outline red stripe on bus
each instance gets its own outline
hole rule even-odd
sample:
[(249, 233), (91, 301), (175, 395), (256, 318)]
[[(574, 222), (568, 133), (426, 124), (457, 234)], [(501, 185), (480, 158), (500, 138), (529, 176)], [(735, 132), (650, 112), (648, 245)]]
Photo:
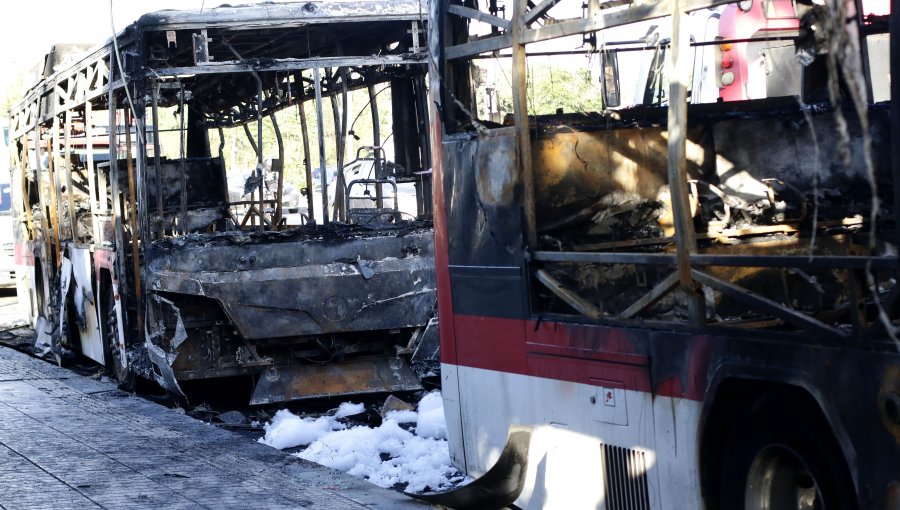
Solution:
[[(432, 190), (435, 266), (439, 317), (453, 318), (453, 312), (449, 268), (447, 228), (445, 214), (446, 210), (443, 183), (443, 168), (442, 141), (440, 136), (432, 136), (431, 140), (432, 162)], [(439, 328), (442, 358), (453, 364), (457, 358), (455, 342), (451, 341), (455, 336), (453, 320), (439, 320)], [(441, 133), (441, 121), (439, 113), (432, 102), (430, 107), (431, 133)]]
[(686, 376), (674, 375), (656, 383), (655, 390), (650, 375), (650, 360), (648, 356), (634, 352), (629, 336), (649, 334), (649, 330), (640, 330), (617, 327), (566, 324), (464, 315), (453, 315), (453, 328), (457, 336), (453, 338), (442, 338), (442, 350), (445, 344), (453, 344), (454, 354), (452, 358), (442, 353), (442, 362), (454, 365), (584, 384), (599, 384), (604, 381), (621, 383), (624, 389), (652, 393), (662, 396), (702, 400), (706, 391), (706, 371), (708, 367), (711, 344), (709, 337), (694, 337), (692, 350), (683, 369)]

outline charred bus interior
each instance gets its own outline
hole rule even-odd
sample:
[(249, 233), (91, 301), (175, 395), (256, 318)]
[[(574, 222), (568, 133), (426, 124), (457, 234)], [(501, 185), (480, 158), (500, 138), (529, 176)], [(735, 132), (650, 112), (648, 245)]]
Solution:
[(253, 378), (252, 404), (334, 395), (421, 389), (420, 377), (433, 374), (437, 353), (428, 141), (426, 128), (424, 22), (418, 2), (373, 2), (335, 5), (315, 2), (269, 6), (228, 6), (202, 11), (164, 11), (145, 15), (102, 48), (36, 85), (14, 114), (22, 191), (20, 227), (35, 265), (33, 280), (46, 282), (34, 300), (34, 316), (44, 317), (49, 338), (109, 366), (124, 383), (136, 374), (153, 379), (172, 392), (183, 396), (193, 381), (239, 376)]
[[(887, 16), (858, 14), (862, 35), (853, 46), (874, 42), (862, 58), (822, 51), (805, 67), (792, 57), (796, 34), (758, 32), (758, 45), (778, 48), (777, 59), (760, 51), (762, 80), (803, 82), (799, 95), (779, 96), (775, 87), (766, 98), (748, 101), (723, 101), (718, 92), (735, 80), (721, 60), (737, 41), (726, 39), (716, 30), (721, 8), (691, 12), (681, 22), (691, 41), (683, 47), (684, 93), (684, 190), (671, 189), (671, 146), (667, 122), (672, 104), (669, 98), (671, 35), (669, 16), (627, 24), (619, 21), (608, 2), (591, 2), (568, 12), (563, 5), (529, 10), (528, 56), (518, 64), (509, 46), (513, 34), (493, 2), (476, 13), (453, 4), (448, 7), (442, 63), (444, 127), (455, 148), (445, 154), (456, 168), (460, 158), (473, 158), (478, 173), (446, 176), (450, 250), (461, 262), (497, 258), (498, 265), (507, 265), (500, 253), (516, 253), (527, 259), (528, 283), (518, 293), (522, 308), (540, 317), (578, 316), (578, 320), (666, 325), (688, 324), (817, 333), (836, 338), (885, 333), (879, 317), (893, 317), (893, 256), (895, 243), (894, 198), (890, 151), (890, 106), (883, 85), (887, 78)], [(823, 13), (799, 5), (790, 15), (807, 30)], [(529, 160), (517, 171), (515, 136), (529, 138)], [(679, 263), (678, 215), (684, 215), (683, 234), (692, 267)], [(479, 207), (477, 229), (452, 223), (470, 219), (453, 211)], [(677, 213), (672, 194), (683, 194), (685, 211)], [(514, 91), (517, 64), (527, 86)], [(810, 41), (798, 40), (797, 51), (807, 51)], [(791, 45), (790, 61), (783, 59), (785, 42)], [(517, 117), (516, 101), (529, 115)], [(588, 25), (609, 30), (586, 30)]]

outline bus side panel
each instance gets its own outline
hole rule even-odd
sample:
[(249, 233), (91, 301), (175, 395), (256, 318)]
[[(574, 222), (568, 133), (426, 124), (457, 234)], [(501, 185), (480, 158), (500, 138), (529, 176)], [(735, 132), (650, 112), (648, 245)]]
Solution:
[(70, 283), (72, 300), (67, 302), (67, 306), (74, 306), (74, 315), (77, 324), (70, 324), (70, 327), (77, 328), (80, 341), (81, 352), (86, 356), (101, 364), (105, 364), (105, 358), (98, 313), (99, 305), (97, 292), (93, 291), (98, 287), (92, 283), (93, 271), (92, 272), (91, 250), (87, 247), (78, 247), (70, 246), (69, 250), (72, 266), (72, 279)]

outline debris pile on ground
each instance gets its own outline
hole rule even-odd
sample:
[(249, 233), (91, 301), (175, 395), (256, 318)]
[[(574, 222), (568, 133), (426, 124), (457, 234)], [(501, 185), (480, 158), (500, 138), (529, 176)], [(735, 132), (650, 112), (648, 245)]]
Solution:
[(278, 411), (270, 423), (264, 425), (265, 435), (258, 442), (280, 449), (309, 445), (305, 449), (293, 455), (366, 479), (377, 486), (399, 488), (412, 493), (445, 489), (455, 486), (464, 480), (464, 476), (451, 466), (441, 392), (435, 391), (424, 396), (419, 403), (417, 412), (411, 408), (386, 411), (381, 425), (375, 427), (347, 424), (344, 418), (364, 413), (363, 404), (343, 403), (334, 414), (316, 417), (300, 417), (287, 410)]

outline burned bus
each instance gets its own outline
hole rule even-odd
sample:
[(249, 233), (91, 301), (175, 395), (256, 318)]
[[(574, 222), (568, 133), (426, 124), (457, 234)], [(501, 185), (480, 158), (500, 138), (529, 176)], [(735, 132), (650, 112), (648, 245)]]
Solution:
[[(104, 365), (124, 384), (137, 375), (154, 380), (178, 396), (198, 382), (230, 377), (252, 378), (254, 404), (331, 395), (419, 389), (414, 359), (426, 368), (435, 354), (433, 244), (425, 83), (424, 7), (414, 0), (364, 1), (351, 3), (313, 2), (227, 6), (197, 11), (162, 11), (145, 15), (104, 44), (70, 63), (48, 69), (10, 114), (17, 271), (25, 275), (19, 298), (28, 301), (39, 338), (56, 354), (67, 348)], [(397, 203), (401, 188), (416, 196), (404, 211)], [(364, 160), (366, 172), (344, 172)]]
[[(868, 16), (860, 1), (796, 2), (745, 0), (740, 9), (790, 5), (799, 28), (791, 45), (803, 68), (799, 95), (773, 97), (723, 102), (691, 85), (705, 82), (690, 74), (718, 71), (699, 63), (701, 56), (746, 41), (718, 40), (718, 30), (692, 30), (692, 21), (713, 22), (723, 1), (524, 0), (472, 2), (437, 0), (429, 4), (435, 240), (444, 405), (453, 462), (476, 480), (467, 487), (433, 499), (463, 508), (584, 509), (880, 509), (900, 506), (900, 371), (898, 257), (900, 198), (900, 59), (898, 1), (887, 16)], [(646, 83), (650, 99), (625, 108), (628, 85)], [(762, 33), (781, 52), (785, 43)], [(781, 79), (773, 67), (765, 80)], [(694, 101), (700, 92), (711, 102)]]

